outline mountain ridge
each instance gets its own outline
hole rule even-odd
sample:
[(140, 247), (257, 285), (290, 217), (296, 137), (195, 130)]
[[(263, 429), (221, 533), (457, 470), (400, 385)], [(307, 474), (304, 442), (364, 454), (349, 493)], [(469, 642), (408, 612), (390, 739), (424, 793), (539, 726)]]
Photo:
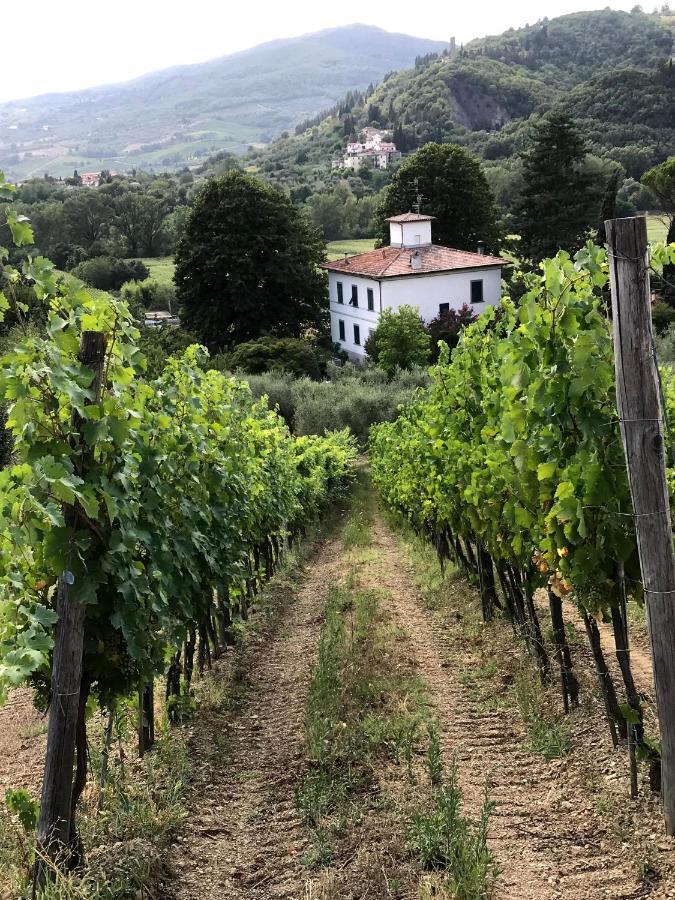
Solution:
[(620, 163), (633, 180), (669, 155), (675, 145), (675, 76), (672, 59), (675, 20), (652, 14), (600, 10), (583, 13), (574, 13), (473, 41), (451, 55), (424, 58), (416, 67), (390, 74), (372, 92), (351, 98), (309, 122), (307, 130), (288, 139), (278, 138), (267, 147), (249, 155), (249, 161), (265, 179), (297, 196), (309, 186), (312, 193), (331, 190), (344, 173), (326, 171), (331, 159), (341, 154), (347, 135), (370, 125), (392, 132), (399, 149), (407, 153), (429, 141), (459, 143), (485, 163), (486, 174), (501, 206), (507, 207), (518, 187), (518, 154), (528, 146), (531, 122), (552, 109), (566, 110), (577, 120), (592, 153), (603, 161)]
[(77, 91), (46, 94), (0, 103), (0, 165), (12, 177), (24, 177), (30, 173), (70, 174), (73, 168), (173, 168), (224, 149), (240, 153), (253, 143), (264, 142), (339, 99), (344, 92), (381, 80), (386, 72), (412, 64), (417, 55), (448, 46), (441, 42), (386, 31), (372, 26), (355, 24), (285, 39), (279, 39), (200, 63), (180, 65), (144, 74), (125, 82), (102, 85)]

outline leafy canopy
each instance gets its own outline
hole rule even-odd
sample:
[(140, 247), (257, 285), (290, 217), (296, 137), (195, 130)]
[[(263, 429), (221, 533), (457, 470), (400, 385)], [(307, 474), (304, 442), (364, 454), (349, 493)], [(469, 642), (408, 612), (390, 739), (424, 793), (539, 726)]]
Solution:
[(409, 369), (427, 364), (430, 354), (430, 337), (416, 307), (404, 305), (397, 310), (386, 309), (382, 311), (376, 328), (366, 341), (365, 348), (368, 355), (378, 367), (391, 376), (396, 369)]
[(175, 278), (183, 325), (197, 335), (209, 349), (228, 349), (239, 343), (273, 332), (288, 336), (298, 336), (309, 327), (325, 329), (327, 321), (326, 276), (319, 267), (325, 256), (325, 245), (284, 194), (247, 175), (234, 171), (207, 182), (196, 198), (177, 249)]
[(492, 194), (479, 162), (458, 145), (429, 143), (399, 165), (384, 193), (383, 199), (377, 211), (377, 235), (381, 245), (388, 242), (389, 232), (386, 218), (413, 210), (418, 192), (421, 196), (421, 206), (424, 213), (435, 217), (432, 227), (433, 242), (454, 248), (475, 251), (479, 239), (489, 246), (493, 245), (497, 237), (496, 216)]
[(516, 229), (521, 237), (523, 256), (537, 261), (547, 256), (554, 256), (560, 248), (572, 252), (582, 247), (590, 228), (596, 224), (601, 205), (601, 190), (585, 166), (586, 146), (572, 119), (564, 113), (553, 113), (541, 121), (535, 129), (531, 146), (523, 155), (523, 187), (516, 215)]

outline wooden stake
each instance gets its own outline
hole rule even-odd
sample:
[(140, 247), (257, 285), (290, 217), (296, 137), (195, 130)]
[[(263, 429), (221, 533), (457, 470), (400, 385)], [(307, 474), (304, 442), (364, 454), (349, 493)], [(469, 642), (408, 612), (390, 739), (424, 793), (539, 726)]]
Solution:
[(154, 743), (154, 679), (151, 675), (147, 680), (142, 680), (139, 691), (138, 713), (139, 717), (138, 726), (138, 749), (139, 757), (142, 757), (145, 753), (151, 749)]
[[(68, 570), (59, 575), (57, 586), (57, 622), (53, 655), (49, 719), (39, 823), (37, 830), (38, 857), (36, 863), (36, 882), (43, 883), (54, 874), (52, 864), (61, 867), (69, 863), (73, 788), (73, 772), (81, 688), (85, 616), (85, 605), (80, 602), (73, 602), (70, 595), (74, 578)], [(99, 332), (83, 332), (78, 357), (81, 363), (95, 373), (93, 387), (94, 403), (99, 399), (106, 347), (106, 335)], [(93, 453), (81, 437), (80, 476), (93, 462)], [(78, 521), (77, 507), (67, 506), (64, 510), (65, 525), (74, 532)], [(74, 421), (77, 426), (79, 417), (74, 415)]]
[(664, 440), (659, 395), (657, 366), (653, 351), (646, 221), (644, 217), (608, 220), (605, 224), (609, 251), (616, 377), (617, 402), (635, 519), (636, 531), (651, 643), (655, 686), (661, 734), (663, 808), (667, 835), (675, 835), (675, 560), (673, 554), (670, 510), (665, 471)]

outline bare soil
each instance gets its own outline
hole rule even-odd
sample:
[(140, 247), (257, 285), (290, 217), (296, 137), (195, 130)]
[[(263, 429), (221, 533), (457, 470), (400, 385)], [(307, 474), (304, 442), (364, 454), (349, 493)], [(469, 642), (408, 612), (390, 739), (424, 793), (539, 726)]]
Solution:
[(39, 795), (43, 774), (47, 719), (34, 708), (32, 691), (25, 687), (11, 691), (5, 704), (0, 707), (0, 799), (4, 798), (5, 790), (16, 788), (24, 788), (34, 796)]
[[(491, 628), (471, 627), (471, 610), (476, 608), (475, 592), (458, 580), (449, 616), (442, 618), (426, 610), (413, 582), (411, 565), (402, 560), (399, 546), (387, 525), (380, 519), (372, 530), (378, 563), (372, 572), (373, 582), (391, 592), (394, 615), (409, 634), (419, 673), (425, 681), (440, 724), (444, 753), (459, 753), (461, 780), (468, 809), (477, 814), (487, 777), (491, 782), (491, 795), (496, 804), (488, 839), (501, 871), (494, 900), (558, 900), (564, 898), (627, 900), (642, 897), (675, 897), (674, 859), (675, 841), (662, 836), (661, 816), (657, 801), (642, 784), (641, 799), (629, 801), (626, 754), (614, 751), (604, 728), (599, 702), (591, 700), (569, 719), (573, 750), (561, 759), (546, 761), (542, 755), (529, 749), (523, 722), (494, 700), (499, 691), (499, 671), (482, 697), (466, 688), (460, 676), (475, 671), (502, 653), (521, 653), (505, 623), (497, 623)], [(658, 870), (661, 879), (653, 886), (641, 877), (641, 868)], [(586, 694), (594, 689), (590, 678), (583, 688)]]
[(328, 584), (339, 574), (341, 548), (336, 538), (328, 538), (318, 544), (305, 578), (292, 603), (287, 606), (274, 634), (260, 634), (242, 661), (245, 699), (242, 714), (233, 716), (227, 709), (198, 718), (192, 746), (198, 769), (191, 815), (168, 863), (168, 880), (162, 896), (172, 900), (226, 900), (267, 900), (273, 898), (304, 898), (305, 870), (300, 860), (307, 847), (307, 837), (295, 805), (295, 788), (303, 769), (303, 731), (305, 702), (322, 623), (321, 614)]

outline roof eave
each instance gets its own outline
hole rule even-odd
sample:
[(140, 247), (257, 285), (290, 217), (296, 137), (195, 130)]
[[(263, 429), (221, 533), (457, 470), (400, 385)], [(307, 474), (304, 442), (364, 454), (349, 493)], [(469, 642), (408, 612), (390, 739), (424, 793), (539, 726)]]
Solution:
[(359, 277), (370, 278), (377, 280), (384, 278), (390, 279), (424, 275), (448, 274), (453, 272), (480, 271), (486, 269), (502, 268), (510, 263), (505, 260), (503, 262), (487, 263), (483, 265), (456, 267), (427, 271), (419, 270), (396, 274), (378, 273), (369, 273), (348, 268), (335, 267), (329, 263), (321, 264), (323, 268), (339, 273), (346, 274), (352, 274)]

